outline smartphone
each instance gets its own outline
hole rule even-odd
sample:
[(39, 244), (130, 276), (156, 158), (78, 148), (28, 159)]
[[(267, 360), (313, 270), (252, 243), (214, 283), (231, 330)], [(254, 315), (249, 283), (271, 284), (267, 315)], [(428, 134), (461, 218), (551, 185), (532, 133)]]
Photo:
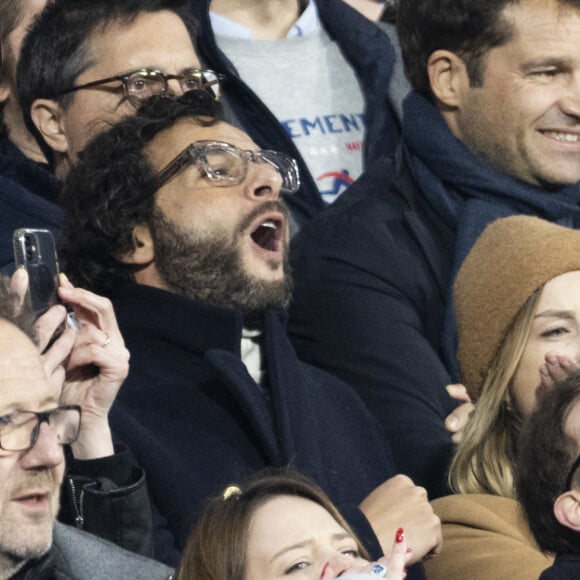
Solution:
[(60, 302), (57, 294), (59, 269), (55, 241), (51, 231), (44, 229), (34, 229), (22, 228), (14, 231), (13, 240), (15, 262), (17, 267), (23, 267), (28, 271), (29, 281), (27, 299), (37, 318), (52, 306)]

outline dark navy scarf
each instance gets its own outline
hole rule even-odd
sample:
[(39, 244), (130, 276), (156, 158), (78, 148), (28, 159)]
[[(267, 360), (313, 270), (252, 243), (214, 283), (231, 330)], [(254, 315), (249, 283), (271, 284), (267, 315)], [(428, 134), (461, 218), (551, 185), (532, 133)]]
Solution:
[[(403, 152), (411, 172), (425, 199), (445, 222), (456, 231), (456, 241), (452, 281), (462, 262), (485, 227), (496, 219), (516, 214), (534, 215), (569, 227), (580, 228), (580, 187), (570, 186), (553, 191), (547, 191), (498, 172), (472, 154), (466, 146), (452, 134), (443, 118), (434, 105), (416, 92), (411, 92), (405, 101), (402, 132)], [(454, 380), (459, 380), (455, 356), (456, 348), (456, 335), (450, 286), (444, 330), (443, 341), (447, 366)]]

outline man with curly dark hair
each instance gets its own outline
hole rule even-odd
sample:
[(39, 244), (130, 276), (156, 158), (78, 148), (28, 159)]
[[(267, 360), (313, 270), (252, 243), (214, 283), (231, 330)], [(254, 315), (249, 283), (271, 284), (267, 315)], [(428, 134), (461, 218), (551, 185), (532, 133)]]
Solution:
[[(261, 467), (291, 465), (315, 479), (342, 509), (375, 553), (390, 545), (392, 533), (401, 525), (405, 530), (416, 561), (439, 544), (439, 526), (423, 491), (396, 473), (383, 432), (351, 389), (333, 377), (299, 361), (286, 337), (284, 311), (290, 299), (291, 281), (287, 263), (289, 231), (287, 209), (280, 199), (281, 190), (291, 194), (299, 188), (299, 178), (294, 160), (276, 151), (260, 150), (245, 133), (220, 120), (220, 108), (206, 93), (193, 91), (175, 100), (153, 97), (137, 113), (98, 137), (87, 147), (67, 180), (64, 197), (65, 217), (63, 256), (75, 281), (110, 295), (132, 357), (131, 373), (112, 410), (112, 425), (146, 469), (151, 497), (168, 525), (157, 533), (157, 555), (172, 562), (182, 547), (203, 503), (231, 481), (238, 481)], [(422, 572), (412, 568), (410, 577)]]

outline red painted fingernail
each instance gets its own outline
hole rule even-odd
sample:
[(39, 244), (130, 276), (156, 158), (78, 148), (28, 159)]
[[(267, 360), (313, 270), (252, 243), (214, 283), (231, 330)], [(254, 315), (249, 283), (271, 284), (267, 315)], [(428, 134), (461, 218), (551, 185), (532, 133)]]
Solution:
[(396, 534), (395, 539), (396, 543), (402, 543), (404, 539), (404, 532), (403, 528), (399, 528), (396, 532)]

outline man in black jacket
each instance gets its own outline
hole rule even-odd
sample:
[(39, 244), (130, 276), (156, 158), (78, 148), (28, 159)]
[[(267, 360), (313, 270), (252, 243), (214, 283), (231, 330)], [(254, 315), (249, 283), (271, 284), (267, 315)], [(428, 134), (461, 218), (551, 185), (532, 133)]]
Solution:
[(245, 133), (219, 120), (219, 106), (203, 92), (193, 90), (174, 101), (154, 97), (136, 114), (94, 140), (66, 182), (64, 205), (66, 209), (64, 255), (72, 277), (110, 296), (132, 355), (131, 373), (112, 410), (112, 425), (146, 469), (152, 499), (167, 523), (157, 533), (157, 556), (174, 562), (206, 498), (262, 467), (291, 465), (314, 478), (343, 510), (375, 554), (388, 546), (398, 525), (404, 527), (416, 561), (439, 544), (439, 525), (422, 491), (407, 478), (397, 476), (385, 435), (349, 386), (298, 360), (286, 336), (284, 310), (289, 302), (291, 284), (288, 269), (288, 211), (280, 200), (280, 191), (296, 192), (299, 181), (295, 163), (283, 153), (260, 150)]
[(454, 448), (444, 421), (455, 405), (444, 387), (460, 379), (455, 368), (455, 329), (450, 288), (456, 271), (482, 229), (496, 218), (518, 213), (536, 215), (571, 227), (580, 225), (580, 190), (575, 185), (580, 178), (580, 29), (580, 2), (569, 1), (462, 1), (402, 0), (398, 3), (397, 24), (403, 57), (413, 90), (404, 102), (402, 142), (395, 164), (377, 162), (326, 212), (305, 228), (293, 243), (295, 290), (290, 316), (290, 332), (300, 357), (337, 375), (355, 388), (389, 434), (396, 460), (402, 471), (427, 488), (431, 496), (445, 495), (447, 470)]
[[(62, 305), (46, 313), (33, 329), (27, 307), (17, 307), (17, 295), (10, 292), (6, 278), (0, 279), (0, 578), (78, 578), (91, 567), (93, 578), (120, 578), (132, 566), (140, 577), (167, 578), (170, 570), (159, 564), (123, 550), (92, 535), (55, 523), (65, 468), (63, 445), (70, 445), (79, 473), (67, 476), (75, 479), (78, 504), (75, 508), (76, 523), (97, 534), (133, 548), (149, 549), (150, 545), (150, 513), (142, 473), (136, 469), (120, 454), (114, 455), (107, 417), (108, 409), (127, 371), (128, 356), (108, 302), (92, 294), (67, 285), (61, 293), (75, 309), (82, 327), (77, 333), (67, 328), (47, 351), (45, 342), (65, 317)], [(124, 479), (125, 488), (102, 475)], [(95, 365), (90, 376), (82, 374), (88, 364)], [(31, 338), (37, 335), (39, 344), (33, 344)], [(91, 473), (91, 469), (99, 472), (98, 478)]]

